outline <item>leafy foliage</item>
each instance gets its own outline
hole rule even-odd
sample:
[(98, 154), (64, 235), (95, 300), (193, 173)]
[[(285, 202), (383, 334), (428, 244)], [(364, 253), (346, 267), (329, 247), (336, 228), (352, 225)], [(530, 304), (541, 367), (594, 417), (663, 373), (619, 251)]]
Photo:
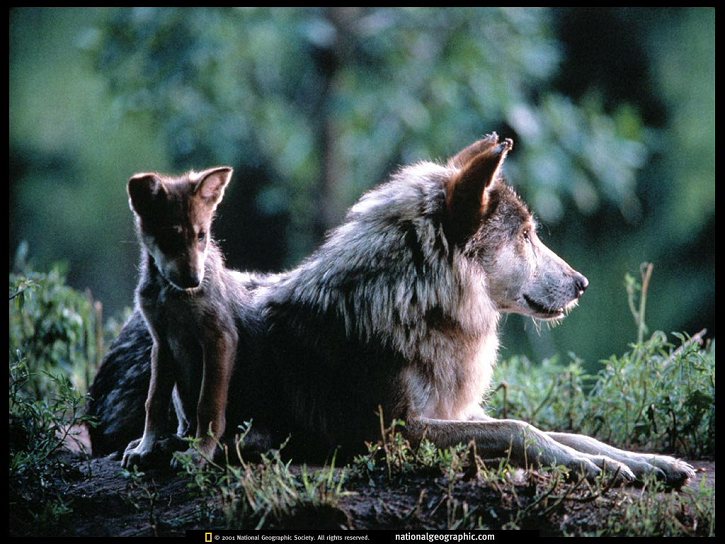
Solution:
[[(669, 451), (692, 458), (715, 454), (715, 341), (702, 346), (701, 332), (691, 338), (684, 334), (672, 333), (680, 341), (677, 347), (668, 341), (667, 334), (656, 330), (649, 338), (632, 344), (629, 351), (621, 356), (614, 355), (604, 361), (601, 370), (595, 375), (586, 374), (582, 361), (572, 354), (569, 365), (560, 365), (556, 358), (544, 360), (541, 365), (532, 364), (526, 357), (515, 356), (499, 364), (494, 379), (503, 383), (503, 393), (492, 398), (490, 406), (498, 416), (520, 418), (547, 429), (566, 430), (599, 436), (605, 441), (626, 448), (636, 447), (651, 451)], [(645, 266), (642, 285), (627, 274), (626, 283), (630, 305), (641, 339), (646, 327), (644, 320), (648, 284), (651, 268)], [(640, 304), (635, 304), (634, 298), (638, 292), (641, 297)]]
[[(503, 342), (537, 361), (573, 346), (592, 372), (597, 360), (626, 350), (627, 329), (616, 302), (621, 270), (647, 258), (657, 263), (662, 291), (683, 294), (679, 304), (668, 304), (669, 296), (656, 297), (650, 307), (651, 322), (663, 331), (714, 329), (714, 10), (703, 8), (672, 10), (613, 7), (599, 10), (496, 8), (204, 8), (14, 9), (10, 14), (10, 247), (27, 238), (44, 268), (61, 257), (71, 262), (70, 285), (90, 288), (114, 314), (131, 301), (137, 252), (123, 184), (132, 172), (155, 170), (166, 172), (219, 164), (233, 165), (237, 175), (214, 228), (232, 267), (275, 271), (298, 262), (322, 239), (324, 229), (338, 223), (348, 204), (403, 163), (445, 157), (490, 129), (515, 138), (517, 146), (505, 169), (550, 234), (558, 252), (591, 280), (585, 303), (564, 327), (525, 336), (517, 317), (508, 321)], [(612, 332), (605, 337), (592, 333), (606, 319)]]
[(54, 476), (68, 474), (68, 467), (56, 455), (71, 438), (76, 425), (91, 421), (84, 413), (85, 398), (70, 376), (83, 388), (93, 366), (92, 361), (95, 356), (95, 314), (89, 297), (66, 287), (58, 267), (47, 273), (27, 272), (22, 275), (10, 274), (9, 348), (9, 471), (11, 510), (18, 526), (33, 527), (40, 532), (53, 525), (59, 518), (72, 512), (72, 507), (64, 500), (62, 492), (50, 483)]
[(343, 210), (365, 189), (380, 181), (396, 164), (429, 157), (443, 157), (492, 128), (506, 124), (527, 142), (517, 162), (518, 180), (534, 193), (534, 205), (545, 220), (556, 221), (562, 217), (565, 201), (590, 214), (599, 207), (600, 197), (613, 202), (628, 214), (639, 206), (634, 192), (635, 173), (646, 157), (637, 116), (629, 109), (609, 118), (595, 99), (577, 104), (546, 87), (557, 69), (562, 52), (550, 30), (550, 14), (543, 10), (517, 9), (340, 8), (200, 10), (142, 8), (118, 11), (97, 28), (91, 52), (98, 70), (106, 76), (120, 112), (149, 112), (162, 128), (173, 162), (183, 167), (210, 160), (272, 165), (275, 182), (259, 196), (261, 209), (289, 212), (293, 222), (291, 232), (315, 232), (312, 213), (321, 202), (329, 210), (326, 228), (337, 223)]
[(10, 352), (19, 359), (30, 360), (31, 370), (37, 374), (37, 378), (26, 384), (39, 399), (50, 391), (43, 377), (48, 373), (60, 370), (64, 375), (73, 377), (76, 387), (84, 391), (89, 384), (102, 348), (103, 334), (97, 308), (88, 295), (80, 293), (65, 285), (64, 276), (60, 267), (56, 266), (48, 274), (29, 271), (23, 274), (10, 274), (10, 303), (9, 326)]

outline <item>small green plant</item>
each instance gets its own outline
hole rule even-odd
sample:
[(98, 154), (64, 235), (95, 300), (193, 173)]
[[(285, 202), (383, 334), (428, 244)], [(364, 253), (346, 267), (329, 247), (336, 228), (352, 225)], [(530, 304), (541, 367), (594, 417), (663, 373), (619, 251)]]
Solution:
[(620, 357), (612, 356), (608, 360), (589, 396), (587, 409), (592, 418), (583, 425), (583, 431), (596, 434), (607, 440), (626, 447), (636, 446), (652, 450), (669, 451), (695, 458), (713, 454), (715, 445), (714, 370), (715, 361), (714, 342), (703, 350), (695, 340), (682, 335), (675, 335), (681, 342), (676, 349), (662, 332), (657, 331), (645, 342), (633, 346), (633, 350)]
[(59, 486), (72, 469), (57, 455), (71, 440), (79, 425), (93, 423), (84, 413), (85, 401), (84, 391), (92, 374), (92, 367), (100, 356), (102, 332), (98, 328), (100, 309), (87, 294), (82, 294), (66, 286), (60, 267), (56, 266), (48, 274), (30, 271), (23, 265), (23, 274), (9, 274), (9, 462), (10, 508), (15, 527), (27, 529), (31, 534), (47, 534), (59, 520), (72, 512), (72, 504), (64, 498)]
[(487, 408), (498, 417), (521, 419), (532, 423), (543, 428), (555, 428), (562, 431), (575, 431), (581, 427), (582, 421), (586, 416), (582, 411), (582, 407), (587, 401), (587, 394), (596, 380), (596, 376), (587, 375), (581, 360), (570, 353), (570, 362), (566, 365), (561, 364), (558, 356), (545, 359), (539, 364), (534, 364), (526, 356), (513, 356), (497, 366), (494, 379), (500, 380), (499, 390), (503, 393), (491, 396)]
[(205, 513), (209, 519), (213, 518), (213, 505), (221, 503), (224, 527), (233, 529), (292, 528), (316, 527), (331, 528), (343, 528), (347, 522), (346, 515), (338, 508), (339, 500), (348, 493), (343, 488), (347, 475), (345, 469), (336, 469), (334, 456), (330, 464), (319, 470), (310, 470), (305, 464), (298, 470), (291, 469), (291, 461), (283, 461), (281, 453), (286, 444), (261, 455), (259, 462), (253, 463), (246, 460), (242, 452), (245, 438), (252, 428), (250, 422), (242, 426), (242, 434), (235, 439), (235, 448), (231, 457), (228, 448), (224, 447), (225, 460), (222, 464), (209, 460), (201, 468), (188, 456), (175, 454), (182, 464), (184, 472), (192, 477), (189, 487), (207, 500), (208, 509)]
[(667, 493), (662, 484), (653, 478), (647, 478), (640, 493), (636, 494), (625, 494), (619, 497), (619, 507), (616, 516), (608, 516), (598, 533), (610, 536), (664, 537), (675, 536), (715, 536), (715, 504), (714, 489), (703, 485), (697, 488), (689, 488), (676, 493)]
[(398, 480), (408, 474), (415, 472), (424, 471), (430, 473), (444, 473), (454, 467), (453, 470), (459, 470), (463, 463), (462, 459), (468, 450), (467, 445), (457, 445), (450, 448), (440, 449), (424, 437), (417, 446), (413, 447), (403, 432), (405, 421), (394, 419), (388, 427), (385, 426), (382, 410), (378, 412), (380, 420), (380, 440), (366, 443), (367, 450), (365, 454), (356, 456), (353, 460), (354, 473), (356, 477), (372, 479), (384, 472), (386, 479), (390, 482)]
[(657, 330), (646, 339), (647, 328), (645, 322), (646, 299), (653, 266), (645, 263), (642, 267), (641, 284), (628, 274), (625, 281), (629, 304), (636, 324), (638, 340), (624, 355), (611, 357), (602, 363), (602, 368), (595, 376), (585, 373), (582, 361), (572, 355), (569, 365), (561, 366), (556, 358), (544, 360), (541, 365), (535, 365), (524, 357), (513, 357), (497, 366), (495, 377), (502, 383), (503, 395), (493, 395), (489, 407), (496, 416), (523, 419), (543, 428), (570, 431), (593, 435), (624, 448), (635, 447), (652, 451), (666, 451), (695, 458), (714, 454), (715, 443), (715, 341), (703, 346), (704, 330), (691, 337), (683, 334), (673, 333), (679, 344), (672, 344), (665, 333)]
[(53, 384), (55, 388), (52, 394), (42, 399), (34, 398), (24, 390), (27, 383), (33, 379), (33, 373), (28, 370), (27, 360), (23, 358), (17, 360), (10, 365), (9, 400), (11, 430), (10, 453), (10, 474), (19, 477), (35, 472), (51, 462), (51, 458), (66, 442), (75, 425), (90, 421), (89, 417), (83, 414), (85, 398), (73, 388), (68, 377), (61, 374), (48, 373), (47, 378), (49, 384)]
[(82, 392), (86, 391), (94, 376), (102, 355), (104, 340), (101, 304), (93, 300), (90, 293), (81, 293), (65, 285), (65, 277), (61, 265), (54, 265), (49, 272), (43, 273), (25, 269), (19, 274), (11, 273), (9, 277), (9, 344), (11, 356), (17, 353), (27, 357), (28, 364), (33, 372), (32, 379), (24, 384), (38, 399), (50, 392), (55, 386), (49, 382), (49, 373), (61, 372), (69, 377), (76, 388)]
[(137, 511), (148, 510), (148, 520), (149, 524), (152, 529), (154, 536), (159, 536), (159, 524), (156, 508), (159, 497), (157, 486), (153, 480), (148, 480), (145, 473), (138, 470), (138, 467), (134, 465), (131, 470), (123, 469), (121, 474), (128, 480), (127, 489), (127, 494), (123, 497)]

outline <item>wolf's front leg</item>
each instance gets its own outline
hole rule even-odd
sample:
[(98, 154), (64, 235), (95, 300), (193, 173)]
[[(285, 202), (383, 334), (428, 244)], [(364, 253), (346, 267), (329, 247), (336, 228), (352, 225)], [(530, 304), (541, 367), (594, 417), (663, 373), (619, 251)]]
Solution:
[[(214, 456), (218, 442), (223, 435), (226, 427), (226, 409), (229, 385), (236, 356), (238, 342), (236, 331), (215, 332), (213, 337), (205, 341), (203, 349), (203, 374), (201, 388), (197, 408), (197, 423), (196, 436), (199, 440), (198, 451), (190, 448), (184, 453), (190, 455), (196, 464), (203, 465)], [(172, 462), (172, 467), (178, 468), (178, 462), (175, 458)]]
[(161, 440), (168, 412), (169, 404), (174, 383), (173, 358), (168, 348), (155, 341), (152, 349), (151, 360), (151, 376), (148, 395), (145, 405), (146, 415), (144, 430), (142, 437), (129, 443), (123, 455), (122, 464), (123, 468), (129, 468), (136, 464), (140, 469), (155, 464), (156, 458), (162, 454)]
[(465, 444), (474, 439), (479, 453), (485, 456), (496, 457), (509, 457), (513, 463), (524, 467), (562, 465), (566, 467), (575, 475), (581, 475), (588, 479), (593, 480), (605, 469), (616, 475), (620, 483), (634, 480), (634, 474), (623, 464), (611, 459), (579, 452), (556, 441), (528, 423), (516, 420), (497, 420), (489, 418), (478, 421), (456, 421), (421, 418), (408, 422), (407, 432), (410, 438), (416, 441), (426, 437), (439, 447), (448, 447), (461, 443)]
[(640, 481), (648, 474), (652, 474), (664, 482), (667, 486), (679, 488), (695, 475), (694, 468), (685, 462), (666, 455), (644, 454), (632, 452), (615, 448), (588, 436), (577, 434), (549, 432), (548, 436), (560, 443), (568, 446), (577, 451), (592, 455), (606, 456), (626, 465)]

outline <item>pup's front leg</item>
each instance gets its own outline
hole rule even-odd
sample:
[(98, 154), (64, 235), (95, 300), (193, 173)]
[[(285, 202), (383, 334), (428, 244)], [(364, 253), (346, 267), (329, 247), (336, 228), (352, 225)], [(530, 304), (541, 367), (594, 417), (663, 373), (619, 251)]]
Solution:
[[(238, 344), (236, 331), (226, 331), (216, 334), (204, 342), (203, 351), (203, 374), (201, 388), (197, 408), (197, 422), (196, 437), (199, 441), (197, 449), (189, 448), (184, 454), (190, 455), (197, 465), (202, 465), (213, 458), (218, 442), (223, 435), (226, 427), (226, 410), (229, 384), (233, 370)], [(172, 467), (179, 468), (179, 463), (175, 458), (172, 462)]]
[(146, 416), (143, 436), (129, 443), (123, 455), (122, 464), (123, 468), (129, 468), (136, 464), (139, 468), (144, 468), (156, 463), (155, 457), (162, 454), (161, 441), (168, 411), (171, 394), (174, 384), (173, 359), (168, 347), (155, 340), (152, 350), (151, 359), (151, 375), (147, 399), (145, 404)]

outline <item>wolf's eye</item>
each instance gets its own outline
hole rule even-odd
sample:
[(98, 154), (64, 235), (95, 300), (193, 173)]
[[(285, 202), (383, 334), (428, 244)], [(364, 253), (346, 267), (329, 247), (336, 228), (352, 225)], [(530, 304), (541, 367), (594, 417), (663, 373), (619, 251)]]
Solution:
[(530, 232), (528, 228), (522, 232), (522, 236), (523, 240), (527, 242), (530, 241)]
[(206, 236), (206, 232), (202, 231), (198, 231), (200, 232), (197, 234), (198, 241), (202, 242), (205, 240)]

